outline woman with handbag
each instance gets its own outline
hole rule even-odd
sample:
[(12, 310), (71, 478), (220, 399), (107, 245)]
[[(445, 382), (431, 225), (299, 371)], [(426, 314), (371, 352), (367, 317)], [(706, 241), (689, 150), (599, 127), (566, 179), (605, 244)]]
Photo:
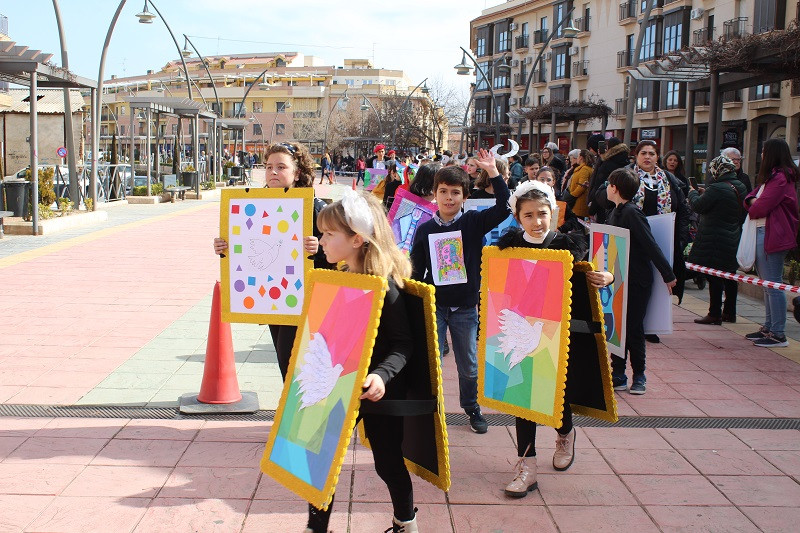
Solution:
[[(783, 139), (770, 139), (763, 144), (762, 161), (756, 181), (756, 186), (744, 200), (744, 205), (756, 227), (756, 269), (760, 278), (769, 281), (782, 282), (783, 265), (787, 252), (797, 246), (798, 218), (798, 203), (796, 185), (800, 175), (800, 171), (791, 158), (788, 144)], [(765, 323), (758, 331), (745, 336), (758, 347), (784, 347), (789, 345), (785, 336), (785, 325), (787, 313), (786, 300), (782, 290), (764, 288)]]
[[(689, 255), (689, 261), (696, 264), (732, 273), (736, 273), (737, 265), (736, 254), (742, 230), (741, 224), (743, 212), (742, 201), (747, 192), (745, 186), (738, 180), (735, 167), (732, 161), (722, 154), (709, 163), (710, 182), (706, 188), (691, 188), (688, 197), (690, 206), (700, 217), (699, 227)], [(719, 325), (723, 322), (736, 322), (736, 303), (738, 292), (738, 281), (707, 275), (710, 300), (708, 313), (705, 317), (694, 319), (694, 323)], [(723, 291), (725, 299), (723, 308)]]

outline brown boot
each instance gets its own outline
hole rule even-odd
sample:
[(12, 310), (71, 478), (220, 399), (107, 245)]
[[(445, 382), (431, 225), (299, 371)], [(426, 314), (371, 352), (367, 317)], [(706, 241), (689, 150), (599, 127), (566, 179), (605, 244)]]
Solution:
[(694, 322), (698, 324), (713, 325), (721, 325), (722, 321), (722, 317), (714, 317), (709, 314), (701, 318), (695, 319)]
[(560, 471), (567, 470), (572, 464), (574, 460), (574, 451), (576, 432), (574, 426), (573, 429), (566, 435), (557, 434), (556, 447), (553, 458), (553, 466), (555, 470)]
[(515, 475), (514, 479), (505, 487), (505, 494), (510, 497), (517, 498), (525, 497), (527, 493), (537, 489), (538, 485), (536, 480), (537, 474), (536, 457), (520, 457), (514, 468)]

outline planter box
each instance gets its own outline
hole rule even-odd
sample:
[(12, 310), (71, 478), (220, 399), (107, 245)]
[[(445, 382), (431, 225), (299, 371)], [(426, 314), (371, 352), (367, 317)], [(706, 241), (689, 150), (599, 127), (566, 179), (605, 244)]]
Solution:
[(190, 187), (193, 189), (195, 188), (198, 181), (198, 171), (193, 171), (191, 172), (181, 172), (181, 185)]
[(129, 205), (138, 204), (136, 205), (145, 204), (155, 204), (162, 203), (165, 201), (161, 195), (155, 196), (128, 196), (127, 199)]
[[(103, 222), (108, 219), (108, 213), (102, 210), (88, 212), (82, 211), (75, 212), (71, 215), (45, 220), (39, 220), (37, 235), (48, 235), (69, 229), (80, 227), (95, 225)], [(32, 235), (32, 223), (24, 221), (20, 218), (3, 218), (5, 234), (10, 235)]]

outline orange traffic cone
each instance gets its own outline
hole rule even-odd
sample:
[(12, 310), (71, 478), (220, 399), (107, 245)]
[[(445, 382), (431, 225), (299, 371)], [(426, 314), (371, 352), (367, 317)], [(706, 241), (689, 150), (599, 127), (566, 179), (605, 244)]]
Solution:
[(352, 189), (355, 191), (357, 187), (356, 182), (356, 178), (353, 178), (352, 183)]
[(221, 321), (220, 281), (217, 281), (214, 288), (203, 377), (200, 391), (196, 400), (203, 403), (218, 404), (226, 404), (239, 402), (242, 398), (237, 379), (231, 329), (230, 324)]

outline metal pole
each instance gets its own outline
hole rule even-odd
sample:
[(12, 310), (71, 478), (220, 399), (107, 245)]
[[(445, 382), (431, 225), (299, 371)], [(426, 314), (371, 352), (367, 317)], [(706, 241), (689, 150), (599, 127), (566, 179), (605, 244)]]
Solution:
[(38, 235), (38, 193), (38, 135), (37, 98), (38, 84), (36, 67), (30, 71), (30, 140), (29, 144), (30, 154), (31, 180), (31, 197), (32, 219), (32, 233), (34, 236)]
[[(525, 90), (519, 104), (521, 108), (527, 100), (534, 74), (539, 63), (544, 53), (553, 37), (564, 23), (571, 18), (571, 16), (575, 9), (574, 7), (567, 12), (567, 13), (556, 25), (553, 30), (545, 41), (535, 60), (532, 65), (531, 69), (525, 84)], [(521, 144), (522, 131), (524, 120), (519, 123), (518, 129), (517, 142)]]
[(128, 156), (131, 167), (131, 186), (133, 189), (135, 182), (135, 152), (134, 129), (134, 120), (135, 108), (131, 104), (129, 108), (130, 120), (130, 126), (129, 133), (130, 138), (129, 145), (129, 152)]
[[(326, 152), (327, 136), (330, 120), (333, 114), (333, 110), (337, 107), (339, 102), (345, 95), (341, 95), (336, 101), (328, 113), (328, 117), (326, 121), (323, 138), (322, 154), (324, 155)], [(271, 142), (271, 140), (271, 133), (270, 138)], [(274, 125), (274, 119), (273, 122)]]
[(146, 150), (147, 154), (146, 161), (147, 166), (146, 179), (146, 195), (151, 197), (151, 170), (152, 166), (151, 147), (151, 137), (150, 126), (152, 114), (151, 108), (148, 106), (146, 113)]
[(195, 181), (195, 191), (199, 200), (200, 196), (200, 184), (199, 161), (199, 115), (192, 118), (192, 126), (193, 134), (192, 132), (193, 154), (193, 165), (198, 178)]
[[(490, 93), (490, 97), (492, 104), (492, 111), (488, 118), (490, 119), (490, 125), (492, 119), (494, 117), (495, 127), (495, 143), (497, 143), (499, 138), (499, 122), (494, 115), (497, 107), (495, 96), (492, 85), (491, 80), (489, 80), (487, 73), (482, 69), (476, 59), (465, 48), (461, 47), (462, 52), (474, 63), (477, 72), (479, 72), (483, 77), (484, 81), (486, 81), (488, 89)], [(494, 69), (496, 64), (500, 61), (506, 59), (505, 55), (497, 59), (492, 62), (492, 68)], [(476, 84), (476, 88), (473, 92), (473, 99), (477, 90), (477, 82)], [(469, 108), (469, 102), (467, 107)]]
[(426, 82), (428, 78), (426, 78), (421, 82), (408, 94), (403, 103), (398, 110), (396, 116), (392, 133), (391, 142), (392, 147), (394, 147), (396, 134), (399, 122), (400, 115), (402, 111), (416, 90)]
[(463, 147), (464, 141), (465, 131), (467, 127), (467, 123), (469, 118), (469, 113), (471, 105), (474, 100), (477, 86), (477, 84), (475, 84), (471, 93), (470, 99), (468, 101), (463, 121), (462, 122), (462, 130), (460, 138), (459, 147), (459, 156), (463, 151)]
[(218, 113), (222, 113), (222, 107), (218, 95), (216, 86), (205, 59), (199, 52), (195, 46), (185, 33), (183, 35), (186, 40), (191, 46), (197, 55), (204, 67), (211, 83), (216, 102), (218, 109)]
[(692, 90), (687, 90), (687, 115), (686, 138), (684, 162), (686, 176), (694, 176), (694, 133), (695, 103), (696, 91)]
[[(240, 103), (239, 109), (238, 109), (234, 118), (241, 118), (242, 111), (245, 104), (246, 98), (253, 86), (257, 84), (259, 79), (266, 74), (266, 72), (272, 67), (268, 67), (263, 70), (254, 80), (247, 88), (244, 94)], [(246, 77), (244, 82), (246, 83)]]
[(554, 109), (551, 113), (551, 130), (550, 134), (549, 139), (552, 142), (556, 142), (556, 113)]
[[(90, 91), (91, 108), (90, 106), (91, 126), (91, 133), (92, 159), (96, 162), (96, 156), (93, 149), (95, 141), (94, 136), (94, 126), (100, 118), (100, 111), (97, 105), (97, 91), (93, 87)], [(95, 166), (92, 163), (90, 173), (90, 185), (92, 204), (92, 210), (97, 209), (97, 175)], [(106, 201), (108, 201), (108, 195), (105, 195)]]
[[(70, 198), (77, 209), (80, 203), (79, 182), (77, 170), (74, 141), (74, 126), (72, 120), (70, 88), (63, 88), (64, 100), (65, 140), (67, 152), (67, 161), (70, 179), (68, 185)], [(58, 0), (52, 0), (57, 24), (61, 49), (61, 58), (62, 66), (65, 70), (69, 71), (69, 61), (64, 29), (63, 28)]]
[[(624, 142), (630, 146), (636, 99), (636, 82), (629, 73), (629, 86), (624, 137)], [(643, 39), (647, 29), (652, 8), (656, 0), (650, 0), (646, 2), (646, 7), (643, 18), (640, 25), (631, 66), (633, 70), (638, 67)]]
[(97, 89), (95, 95), (96, 103), (95, 119), (92, 125), (93, 132), (92, 139), (92, 162), (90, 178), (90, 185), (93, 191), (93, 210), (97, 210), (96, 191), (98, 158), (99, 144), (100, 122), (102, 111), (103, 82), (105, 62), (112, 34), (117, 21), (127, 0), (121, 0), (108, 28), (101, 55), (97, 83)]
[[(379, 130), (379, 138), (382, 139), (382, 122), (380, 118), (380, 116), (377, 110), (374, 106), (371, 101), (366, 95), (362, 95), (362, 96), (368, 103), (371, 109), (375, 112)], [(363, 131), (362, 134), (363, 136)]]
[(166, 20), (156, 6), (152, 0), (144, 0), (150, 4), (164, 23), (176, 47), (183, 66), (187, 81), (187, 90), (189, 99), (193, 99), (191, 86), (191, 82), (187, 65), (183, 56), (182, 51), (175, 36)]

